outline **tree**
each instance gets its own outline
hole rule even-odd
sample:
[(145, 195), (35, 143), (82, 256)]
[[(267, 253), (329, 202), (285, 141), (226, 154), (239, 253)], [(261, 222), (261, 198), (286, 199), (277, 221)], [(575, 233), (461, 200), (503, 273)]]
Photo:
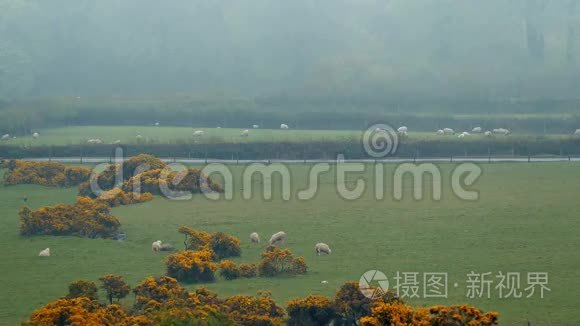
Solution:
[(124, 282), (122, 276), (112, 275), (114, 274), (108, 274), (98, 279), (102, 282), (101, 288), (105, 290), (110, 304), (112, 304), (114, 298), (118, 301), (123, 298), (127, 296), (130, 292), (131, 288), (128, 284)]
[(66, 297), (70, 299), (75, 298), (84, 297), (88, 298), (92, 300), (98, 300), (98, 290), (96, 285), (94, 282), (83, 280), (77, 280), (69, 285), (69, 292)]

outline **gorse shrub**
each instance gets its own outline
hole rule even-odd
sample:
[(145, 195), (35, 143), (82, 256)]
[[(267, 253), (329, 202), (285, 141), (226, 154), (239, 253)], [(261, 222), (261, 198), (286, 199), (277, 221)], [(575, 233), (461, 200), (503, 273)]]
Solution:
[(43, 186), (58, 187), (65, 187), (76, 186), (90, 179), (90, 169), (79, 167), (68, 167), (61, 163), (47, 162), (13, 161), (3, 164), (8, 168), (4, 181), (5, 185), (28, 184), (34, 184)]
[(188, 227), (181, 226), (178, 231), (185, 235), (184, 245), (186, 250), (199, 250), (200, 248), (207, 247), (214, 252), (216, 260), (232, 257), (239, 257), (241, 254), (241, 242), (239, 239), (227, 234), (221, 232), (211, 233), (192, 229)]
[(20, 221), (20, 233), (25, 236), (38, 235), (75, 235), (84, 237), (95, 238), (99, 237), (108, 238), (113, 237), (117, 232), (120, 226), (119, 220), (114, 216), (110, 214), (110, 208), (106, 203), (88, 198), (80, 197), (74, 205), (69, 205), (61, 204), (49, 207), (43, 207), (35, 211), (33, 211), (26, 207), (22, 208), (19, 213)]
[(290, 275), (305, 274), (307, 271), (307, 267), (303, 257), (295, 257), (290, 250), (270, 246), (262, 255), (262, 258), (258, 265), (259, 274), (262, 276), (271, 277), (282, 275)]
[(211, 282), (215, 280), (215, 272), (218, 266), (214, 261), (214, 253), (209, 248), (205, 248), (198, 251), (185, 250), (168, 256), (166, 261), (167, 271), (167, 275), (180, 281), (192, 283), (205, 282)]

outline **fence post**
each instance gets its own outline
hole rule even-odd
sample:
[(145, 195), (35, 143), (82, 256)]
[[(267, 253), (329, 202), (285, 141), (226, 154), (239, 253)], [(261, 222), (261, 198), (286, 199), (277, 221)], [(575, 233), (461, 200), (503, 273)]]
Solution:
[(453, 155), (451, 155), (450, 158), (450, 162), (453, 162)]

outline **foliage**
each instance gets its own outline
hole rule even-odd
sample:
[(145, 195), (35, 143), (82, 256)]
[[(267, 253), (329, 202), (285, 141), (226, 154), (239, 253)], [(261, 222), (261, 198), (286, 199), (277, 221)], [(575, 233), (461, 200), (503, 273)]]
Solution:
[(101, 306), (97, 301), (84, 297), (77, 298), (64, 298), (51, 302), (32, 313), (29, 320), (25, 325), (33, 326), (50, 325), (60, 325), (83, 326), (94, 325), (94, 326), (107, 324), (110, 325), (120, 325), (125, 321), (126, 313), (117, 305), (105, 307)]
[(110, 304), (113, 304), (113, 299), (117, 299), (117, 301), (125, 297), (130, 293), (131, 289), (129, 285), (123, 280), (122, 276), (115, 275), (109, 274), (98, 279), (102, 282), (101, 288), (105, 290)]
[(88, 180), (90, 175), (90, 170), (82, 167), (68, 167), (61, 163), (49, 162), (37, 162), (13, 160), (4, 165), (10, 169), (5, 176), (5, 185), (28, 184), (32, 184), (55, 187), (68, 187), (78, 185)]
[(188, 227), (181, 226), (178, 231), (185, 235), (184, 245), (186, 250), (198, 250), (204, 247), (209, 247), (214, 252), (216, 260), (232, 257), (239, 257), (241, 254), (241, 246), (240, 248), (241, 241), (237, 238), (222, 232), (217, 232), (212, 234), (204, 231), (195, 230)]
[(218, 260), (225, 258), (232, 257), (239, 257), (241, 254), (240, 240), (234, 237), (229, 235), (222, 232), (215, 232), (211, 237), (210, 247), (215, 254)]
[(361, 326), (378, 326), (387, 325), (402, 326), (406, 325), (435, 326), (472, 325), (485, 326), (490, 326), (497, 325), (499, 314), (495, 312), (491, 312), (485, 313), (478, 309), (470, 305), (442, 306), (436, 306), (429, 308), (414, 308), (399, 302), (382, 302), (375, 305), (372, 309), (372, 315), (360, 319)]
[(318, 295), (310, 295), (309, 297), (292, 300), (288, 303), (286, 310), (287, 310), (289, 316), (288, 325), (292, 326), (309, 325), (327, 325), (337, 318), (336, 308), (328, 298)]
[(220, 276), (221, 276), (227, 280), (231, 280), (239, 278), (241, 273), (240, 270), (239, 266), (234, 263), (233, 261), (229, 260), (223, 260), (219, 263), (220, 273), (219, 271)]
[(123, 180), (128, 180), (137, 174), (152, 170), (162, 169), (167, 165), (156, 157), (152, 155), (146, 154), (139, 154), (128, 159), (123, 162), (121, 167), (123, 176)]
[(258, 265), (259, 274), (263, 276), (272, 277), (282, 275), (290, 275), (305, 274), (307, 271), (307, 267), (303, 257), (296, 257), (287, 249), (282, 249), (271, 246), (262, 254), (262, 258)]
[(120, 226), (120, 222), (115, 216), (111, 215), (109, 206), (103, 202), (84, 197), (80, 197), (74, 205), (67, 205), (61, 204), (50, 207), (43, 207), (35, 211), (33, 211), (26, 207), (22, 208), (19, 213), (20, 219), (20, 233), (27, 236), (34, 235), (74, 235), (92, 238), (102, 237), (107, 238), (114, 236)]
[(224, 301), (223, 306), (229, 317), (238, 325), (256, 326), (283, 325), (284, 310), (278, 306), (267, 292), (262, 292), (256, 297), (252, 296), (238, 295), (226, 298)]
[(88, 298), (92, 300), (98, 300), (98, 290), (96, 285), (94, 282), (82, 280), (77, 280), (69, 285), (69, 290), (68, 295), (65, 297), (71, 299), (73, 298), (84, 297)]
[(378, 302), (388, 303), (401, 302), (401, 301), (392, 290), (386, 291), (381, 298), (375, 298), (371, 299), (364, 296), (359, 287), (359, 282), (347, 282), (340, 287), (335, 297), (334, 304), (337, 310), (337, 312), (347, 324), (353, 323), (362, 317), (371, 315), (371, 307)]
[(165, 195), (172, 191), (179, 195), (179, 192), (201, 193), (206, 189), (216, 192), (224, 192), (219, 184), (215, 183), (209, 178), (202, 174), (199, 169), (188, 168), (186, 173), (181, 174), (178, 172), (160, 169), (149, 170), (138, 174), (123, 183), (122, 188), (125, 192), (135, 191), (136, 185), (139, 185), (141, 191), (149, 192), (158, 195)]
[(106, 203), (111, 207), (115, 207), (124, 205), (128, 205), (141, 203), (153, 200), (154, 198), (152, 194), (147, 192), (142, 194), (133, 192), (125, 192), (119, 188), (114, 188), (114, 189), (104, 192), (100, 195), (97, 199)]
[(245, 278), (252, 278), (257, 276), (258, 272), (258, 270), (256, 264), (252, 264), (242, 263), (238, 265), (238, 268), (240, 273), (240, 277)]
[(168, 256), (166, 262), (168, 276), (173, 277), (180, 281), (196, 283), (199, 282), (210, 282), (215, 280), (214, 272), (217, 270), (217, 264), (213, 262), (214, 254), (209, 248), (203, 248), (197, 251), (187, 250), (182, 251)]

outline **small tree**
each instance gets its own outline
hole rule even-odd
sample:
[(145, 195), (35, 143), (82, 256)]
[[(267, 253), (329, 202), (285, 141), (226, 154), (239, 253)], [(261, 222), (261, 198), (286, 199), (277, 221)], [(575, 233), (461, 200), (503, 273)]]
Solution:
[(102, 282), (101, 288), (105, 290), (110, 304), (113, 304), (113, 299), (117, 299), (117, 301), (125, 297), (129, 294), (131, 289), (129, 285), (123, 281), (122, 276), (112, 275), (114, 274), (108, 274), (98, 279)]
[(69, 285), (69, 292), (66, 297), (70, 299), (75, 298), (84, 297), (88, 298), (92, 300), (98, 300), (98, 290), (96, 284), (93, 282), (82, 280), (77, 280)]

